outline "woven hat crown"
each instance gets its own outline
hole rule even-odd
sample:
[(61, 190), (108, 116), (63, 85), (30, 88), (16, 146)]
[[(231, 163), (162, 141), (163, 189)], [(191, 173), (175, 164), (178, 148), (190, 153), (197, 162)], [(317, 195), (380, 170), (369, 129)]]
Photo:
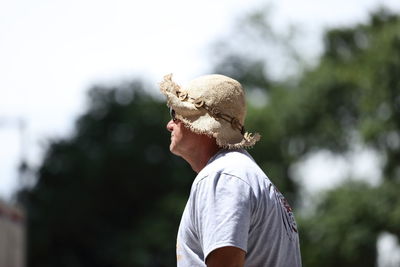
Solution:
[(215, 74), (198, 77), (182, 87), (172, 81), (172, 74), (165, 76), (163, 81), (160, 84), (160, 90), (167, 98), (167, 105), (175, 110), (177, 118), (183, 122), (188, 128), (197, 133), (206, 134), (215, 138), (218, 145), (227, 148), (237, 148), (253, 146), (261, 137), (257, 134), (253, 136), (244, 130), (244, 124), (246, 113), (246, 104), (244, 91), (240, 83), (233, 79), (223, 75)]

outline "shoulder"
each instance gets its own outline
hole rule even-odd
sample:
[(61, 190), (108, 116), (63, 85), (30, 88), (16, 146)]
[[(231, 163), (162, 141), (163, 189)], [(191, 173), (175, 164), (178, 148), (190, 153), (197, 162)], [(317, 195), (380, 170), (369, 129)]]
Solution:
[(266, 176), (253, 159), (247, 151), (243, 149), (239, 149), (237, 150), (222, 150), (213, 157), (206, 166), (197, 176), (194, 182), (194, 186), (200, 183), (211, 182), (219, 179), (222, 177), (236, 179), (250, 185), (256, 180), (266, 178)]
[(207, 165), (198, 175), (194, 181), (192, 188), (195, 191), (206, 188), (209, 190), (213, 190), (217, 185), (224, 185), (232, 189), (235, 188), (240, 188), (244, 191), (249, 192), (257, 198), (262, 195), (269, 194), (268, 192), (272, 183), (267, 176), (247, 151), (243, 149), (239, 149), (237, 150), (225, 150), (221, 151), (209, 161)]

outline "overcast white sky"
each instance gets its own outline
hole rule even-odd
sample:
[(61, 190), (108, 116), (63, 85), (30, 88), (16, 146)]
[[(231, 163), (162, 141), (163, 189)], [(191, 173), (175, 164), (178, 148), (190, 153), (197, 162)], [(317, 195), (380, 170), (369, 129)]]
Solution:
[[(149, 0), (145, 1), (121, 0), (104, 1), (100, 0), (35, 0), (0, 0), (0, 198), (9, 198), (17, 184), (17, 165), (22, 146), (15, 121), (22, 117), (27, 123), (24, 150), (31, 164), (38, 164), (41, 159), (43, 142), (49, 138), (67, 136), (72, 128), (74, 120), (85, 108), (85, 93), (92, 84), (107, 81), (116, 81), (141, 75), (156, 83), (164, 74), (173, 72), (177, 80), (184, 81), (205, 73), (209, 69), (207, 53), (210, 43), (229, 31), (236, 18), (258, 7), (269, 4), (272, 8), (271, 14), (274, 27), (283, 30), (292, 23), (304, 31), (304, 43), (310, 58), (316, 55), (321, 49), (320, 39), (322, 30), (328, 27), (344, 25), (365, 21), (369, 13), (381, 4), (400, 12), (400, 1), (396, 0), (272, 0), (268, 1), (252, 0), (209, 0), (195, 1), (175, 0), (163, 1)], [(315, 183), (316, 189), (327, 185)], [(321, 174), (314, 171), (315, 178)]]

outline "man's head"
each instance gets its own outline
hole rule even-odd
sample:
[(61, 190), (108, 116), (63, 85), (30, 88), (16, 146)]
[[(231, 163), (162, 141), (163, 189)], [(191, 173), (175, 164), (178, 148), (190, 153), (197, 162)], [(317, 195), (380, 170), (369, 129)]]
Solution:
[(160, 85), (160, 90), (167, 98), (167, 104), (175, 113), (176, 118), (181, 126), (182, 132), (188, 130), (199, 135), (205, 135), (214, 139), (218, 146), (231, 149), (253, 146), (261, 137), (257, 134), (253, 136), (244, 130), (244, 124), (246, 112), (246, 105), (244, 92), (242, 87), (239, 82), (226, 76), (214, 74), (202, 76), (191, 81), (185, 86), (181, 87), (172, 81), (172, 75), (166, 75)]

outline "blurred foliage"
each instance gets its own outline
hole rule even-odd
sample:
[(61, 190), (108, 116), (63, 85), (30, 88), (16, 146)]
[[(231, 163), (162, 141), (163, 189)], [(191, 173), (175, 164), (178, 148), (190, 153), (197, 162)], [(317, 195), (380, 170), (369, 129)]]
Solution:
[[(237, 41), (237, 46), (254, 52), (251, 56), (220, 43), (216, 47), (217, 53), (214, 72), (225, 74), (240, 80), (248, 91), (249, 106), (246, 130), (250, 132), (258, 131), (263, 135), (262, 140), (250, 151), (255, 159), (294, 206), (299, 206), (299, 186), (296, 182), (292, 167), (307, 156), (324, 148), (338, 154), (350, 152), (356, 143), (375, 150), (384, 158), (382, 169), (383, 182), (375, 188), (365, 183), (350, 181), (321, 195), (313, 204), (313, 210), (297, 215), (300, 232), (304, 266), (376, 266), (376, 239), (383, 230), (400, 237), (400, 168), (400, 17), (382, 9), (372, 14), (369, 22), (347, 28), (333, 29), (326, 32), (324, 39), (325, 50), (317, 64), (300, 72), (296, 76), (277, 79), (270, 73), (271, 59), (265, 57), (269, 47), (265, 43), (282, 45), (291, 57), (291, 68), (299, 68), (303, 62), (298, 61), (298, 52), (288, 44), (289, 37), (280, 38), (268, 25), (262, 10), (250, 15), (234, 38), (225, 39)], [(89, 109), (77, 120), (74, 135), (69, 138), (50, 141), (45, 158), (37, 173), (38, 181), (34, 187), (20, 192), (19, 199), (26, 207), (28, 214), (28, 267), (67, 266), (175, 266), (175, 239), (180, 217), (195, 174), (183, 160), (171, 155), (168, 150), (169, 134), (164, 128), (168, 118), (166, 107), (144, 92), (148, 87), (138, 80), (116, 86), (96, 86), (89, 91)]]
[(311, 215), (298, 217), (298, 222), (301, 227), (301, 245), (304, 266), (321, 266), (322, 262), (326, 266), (376, 266), (377, 258), (376, 244), (378, 236), (384, 231), (389, 232), (400, 238), (400, 200), (399, 191), (400, 187), (398, 183), (385, 182), (378, 187), (372, 187), (366, 183), (350, 181), (323, 194), (316, 204), (316, 209)]
[[(303, 243), (304, 264), (308, 266), (317, 266), (324, 262), (324, 266), (375, 266), (377, 261), (376, 246), (377, 237), (384, 231), (390, 232), (400, 238), (400, 194), (400, 118), (400, 17), (382, 9), (371, 15), (370, 23), (358, 25), (352, 28), (331, 30), (325, 36), (325, 51), (318, 66), (304, 75), (300, 83), (301, 91), (310, 97), (315, 95), (317, 90), (323, 93), (329, 101), (323, 106), (331, 105), (332, 117), (326, 123), (329, 133), (340, 132), (332, 136), (341, 145), (349, 148), (357, 139), (365, 146), (373, 149), (379, 153), (383, 159), (382, 174), (383, 181), (379, 186), (373, 187), (358, 183), (349, 183), (328, 192), (320, 201), (313, 216), (304, 219), (301, 224), (304, 228), (302, 244)], [(321, 106), (321, 112), (326, 112)]]

